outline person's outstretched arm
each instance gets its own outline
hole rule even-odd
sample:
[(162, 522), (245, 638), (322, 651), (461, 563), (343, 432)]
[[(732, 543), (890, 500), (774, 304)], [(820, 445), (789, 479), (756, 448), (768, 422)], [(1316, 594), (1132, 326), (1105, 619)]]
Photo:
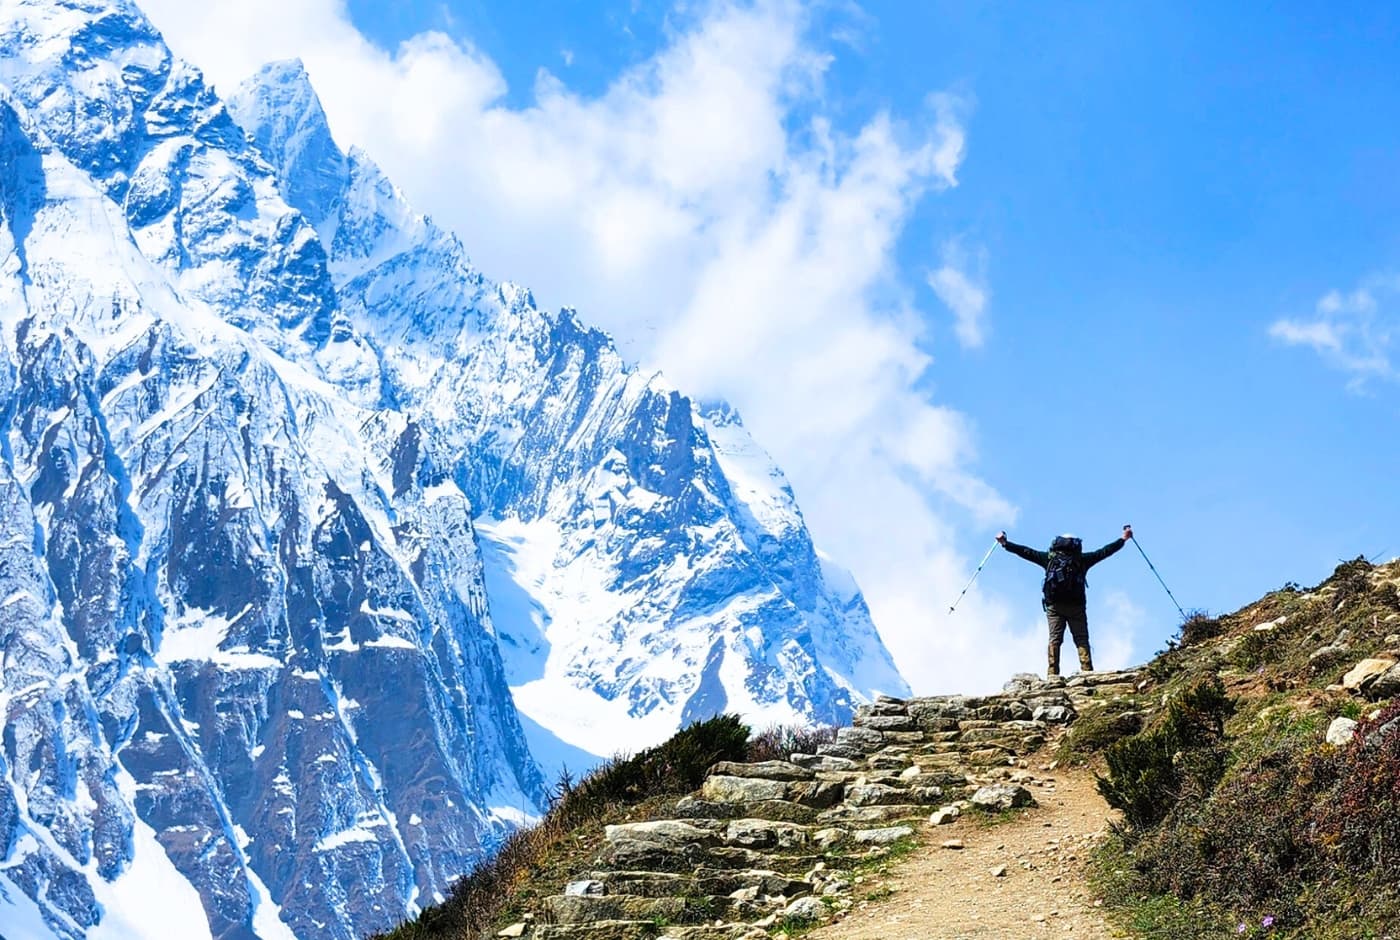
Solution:
[(1038, 550), (1009, 541), (1004, 531), (997, 535), (997, 542), (1006, 550), (1022, 558), (1043, 568), (1047, 566), (1049, 557), (1047, 552)]
[(1115, 553), (1125, 546), (1128, 540), (1132, 538), (1132, 531), (1131, 526), (1124, 525), (1122, 537), (1097, 550), (1084, 555), (1084, 564), (1086, 569), (1094, 565)]

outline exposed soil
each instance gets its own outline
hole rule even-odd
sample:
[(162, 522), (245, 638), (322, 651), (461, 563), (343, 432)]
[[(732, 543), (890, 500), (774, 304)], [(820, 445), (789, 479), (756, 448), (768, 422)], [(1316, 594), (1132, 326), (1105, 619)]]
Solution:
[[(1093, 775), (1088, 770), (1038, 771), (1037, 786), (1031, 786), (1041, 807), (1017, 813), (1003, 821), (984, 821), (964, 816), (955, 823), (926, 831), (925, 848), (895, 865), (890, 872), (857, 887), (856, 897), (892, 892), (886, 898), (859, 902), (842, 920), (809, 934), (817, 940), (1016, 940), (1045, 937), (1118, 938), (1094, 904), (1085, 881), (1085, 864), (1092, 846), (1105, 835), (1113, 813), (1096, 790)], [(960, 839), (966, 847), (960, 850), (940, 847), (943, 841)], [(992, 873), (1004, 865), (1004, 875)]]

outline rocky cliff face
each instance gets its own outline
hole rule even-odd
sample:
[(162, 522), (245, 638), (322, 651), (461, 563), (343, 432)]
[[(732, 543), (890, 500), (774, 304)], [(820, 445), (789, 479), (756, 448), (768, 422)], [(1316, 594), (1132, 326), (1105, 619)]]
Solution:
[(0, 151), (6, 171), (0, 178), (0, 450), (3, 741), (0, 750), (0, 923), (27, 923), (25, 936), (158, 935), (174, 921), (186, 937), (361, 936), (429, 900), (539, 804), (544, 788), (518, 725), (485, 613), (484, 583), (466, 496), (417, 449), (415, 424), (398, 412), (361, 410), (325, 378), (328, 358), (371, 385), (375, 359), (341, 317), (316, 230), (280, 199), (270, 171), (195, 72), (173, 60), (141, 15), (124, 4), (7, 4), (0, 13)]
[(413, 210), (364, 153), (336, 151), (304, 71), (295, 62), (270, 65), (243, 86), (229, 106), (272, 165), (283, 168), (282, 193), (316, 225), (329, 249), (332, 278), (346, 318), (381, 355), (379, 397), (418, 416), (431, 462), (466, 492), (482, 519), (493, 613), (517, 706), (555, 735), (599, 755), (619, 747), (618, 728), (632, 728), (625, 744), (655, 743), (689, 721), (733, 709), (758, 722), (844, 721), (856, 700), (905, 689), (848, 574), (818, 557), (787, 482), (727, 405), (698, 405), (665, 382), (624, 363), (608, 336), (584, 325), (574, 311), (541, 312), (526, 289), (488, 281), (470, 265), (460, 243)]
[[(433, 899), (543, 803), (547, 786), (527, 747), (527, 730), (546, 748), (556, 734), (597, 754), (665, 735), (683, 721), (727, 709), (776, 720), (840, 718), (857, 698), (903, 688), (854, 585), (815, 552), (789, 488), (724, 405), (699, 407), (664, 382), (624, 365), (609, 340), (570, 312), (540, 312), (525, 289), (485, 280), (454, 239), (413, 211), (364, 154), (337, 148), (299, 67), (272, 66), (243, 91), (231, 112), (126, 0), (20, 0), (0, 6), (0, 682), (0, 930), (6, 937), (356, 937), (388, 926)], [(536, 723), (520, 721), (510, 687)]]

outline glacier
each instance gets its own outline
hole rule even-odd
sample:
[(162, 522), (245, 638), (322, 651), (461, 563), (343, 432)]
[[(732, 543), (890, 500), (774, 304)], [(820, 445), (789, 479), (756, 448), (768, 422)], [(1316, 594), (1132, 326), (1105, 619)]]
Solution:
[(815, 548), (784, 477), (724, 402), (698, 402), (621, 358), (611, 339), (570, 310), (540, 311), (526, 288), (485, 278), (454, 237), (414, 209), (364, 152), (339, 147), (300, 64), (270, 64), (224, 102), (128, 0), (8, 0), (0, 9), (0, 932), (6, 939), (95, 937), (350, 938), (388, 927), (428, 903), (546, 805), (554, 771), (663, 738), (687, 721), (731, 709), (758, 723), (842, 721), (858, 699), (906, 691), (852, 578)]

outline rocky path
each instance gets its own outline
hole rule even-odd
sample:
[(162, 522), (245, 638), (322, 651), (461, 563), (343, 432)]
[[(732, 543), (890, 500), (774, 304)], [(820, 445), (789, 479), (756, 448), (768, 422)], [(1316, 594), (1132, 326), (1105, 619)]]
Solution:
[[(1104, 827), (1107, 813), (1088, 776), (1052, 771), (1043, 752), (1079, 714), (1136, 689), (1141, 677), (1136, 672), (1098, 673), (1050, 683), (1019, 676), (998, 696), (883, 699), (858, 710), (852, 727), (839, 729), (836, 742), (785, 761), (717, 764), (699, 791), (677, 801), (670, 818), (608, 826), (599, 856), (528, 917), (502, 931), (500, 936), (550, 940), (759, 940), (802, 927), (824, 938), (1029, 938), (1041, 936), (1110, 937), (1083, 888), (1081, 867), (1088, 848)], [(912, 846), (908, 856), (878, 872), (890, 854)]]
[[(1006, 940), (1010, 938), (1066, 937), (1096, 940), (1117, 936), (1106, 924), (1085, 885), (1084, 868), (1089, 850), (1106, 834), (1110, 811), (1097, 791), (1091, 773), (1080, 770), (1037, 774), (1032, 787), (1041, 808), (1009, 822), (993, 825), (955, 825), (947, 828), (947, 839), (929, 840), (926, 849), (897, 866), (879, 887), (890, 896), (874, 902), (859, 901), (839, 922), (808, 934), (814, 940)], [(941, 848), (948, 839), (963, 842), (963, 849)]]

